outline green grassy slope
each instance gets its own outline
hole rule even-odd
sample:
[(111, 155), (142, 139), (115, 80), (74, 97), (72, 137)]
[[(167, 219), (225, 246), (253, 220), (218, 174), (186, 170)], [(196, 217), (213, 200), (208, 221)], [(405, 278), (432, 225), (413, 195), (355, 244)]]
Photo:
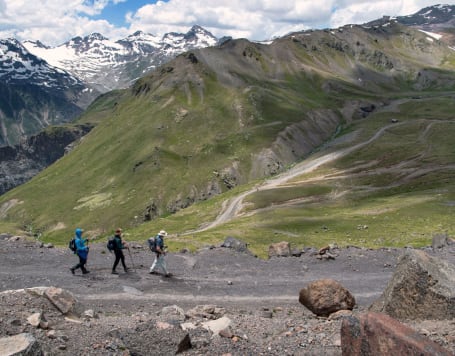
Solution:
[[(438, 42), (430, 42), (423, 34), (397, 26), (369, 30), (357, 26), (341, 30), (294, 34), (266, 46), (242, 40), (226, 42), (221, 48), (211, 48), (187, 53), (140, 80), (130, 89), (106, 94), (94, 103), (79, 121), (98, 124), (75, 149), (29, 182), (0, 197), (0, 229), (24, 228), (33, 233), (42, 233), (45, 240), (64, 242), (78, 225), (97, 235), (109, 234), (117, 225), (126, 228), (131, 238), (140, 239), (163, 227), (178, 235), (214, 220), (226, 199), (250, 188), (270, 174), (283, 171), (295, 162), (342, 149), (367, 140), (394, 118), (399, 121), (370, 144), (293, 180), (287, 186), (251, 194), (245, 197), (244, 215), (212, 230), (178, 237), (169, 243), (175, 248), (217, 242), (230, 234), (249, 241), (257, 253), (262, 255), (270, 241), (288, 240), (296, 244), (320, 245), (330, 242), (372, 245), (422, 244), (437, 230), (452, 230), (448, 218), (451, 211), (453, 149), (450, 144), (453, 122), (452, 93), (455, 84), (453, 53)], [(359, 108), (366, 104), (375, 106), (372, 114)], [(144, 223), (144, 215), (151, 214), (152, 221)]]

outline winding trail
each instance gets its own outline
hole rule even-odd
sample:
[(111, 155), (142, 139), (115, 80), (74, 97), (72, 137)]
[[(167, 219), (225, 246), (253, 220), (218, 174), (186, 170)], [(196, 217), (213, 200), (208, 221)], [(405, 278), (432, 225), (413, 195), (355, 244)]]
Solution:
[(242, 209), (245, 197), (258, 191), (272, 189), (277, 187), (300, 175), (308, 173), (325, 164), (336, 160), (352, 152), (360, 149), (370, 144), (376, 140), (389, 128), (405, 124), (405, 122), (400, 123), (394, 123), (383, 127), (376, 132), (372, 137), (365, 141), (350, 147), (326, 154), (316, 158), (309, 158), (297, 164), (287, 171), (280, 174), (266, 181), (260, 185), (254, 187), (223, 203), (221, 212), (214, 221), (204, 225), (198, 229), (182, 234), (185, 235), (205, 231), (226, 223), (237, 217)]

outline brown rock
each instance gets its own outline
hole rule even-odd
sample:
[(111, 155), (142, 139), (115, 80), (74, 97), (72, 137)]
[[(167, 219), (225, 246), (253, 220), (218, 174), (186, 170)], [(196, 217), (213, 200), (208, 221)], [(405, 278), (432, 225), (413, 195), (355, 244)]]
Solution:
[(281, 241), (283, 242), (275, 243), (270, 245), (269, 248), (268, 254), (269, 258), (274, 256), (279, 257), (289, 257), (291, 254), (291, 249), (290, 244), (289, 242)]
[(299, 302), (302, 304), (318, 316), (327, 316), (340, 310), (352, 310), (355, 305), (355, 299), (352, 294), (337, 281), (330, 279), (321, 279), (323, 280), (318, 280), (311, 283), (300, 291), (299, 298)]
[(455, 318), (455, 267), (447, 262), (430, 256), (423, 251), (415, 250), (409, 250), (402, 255), (398, 262), (396, 270), (381, 297), (370, 306), (370, 311), (385, 313), (397, 319), (432, 319), (442, 320)]
[(358, 318), (351, 316), (343, 319), (341, 330), (341, 347), (343, 356), (372, 356), (395, 355), (444, 356), (448, 356), (452, 354), (431, 340), (421, 335), (409, 327), (390, 317), (384, 314), (371, 312), (362, 315)]

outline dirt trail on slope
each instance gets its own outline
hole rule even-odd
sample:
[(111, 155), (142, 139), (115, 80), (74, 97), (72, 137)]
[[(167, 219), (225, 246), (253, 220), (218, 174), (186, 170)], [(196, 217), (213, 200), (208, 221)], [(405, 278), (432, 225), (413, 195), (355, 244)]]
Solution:
[(275, 188), (300, 175), (308, 173), (325, 164), (336, 160), (352, 152), (360, 149), (370, 144), (380, 137), (387, 129), (393, 126), (395, 127), (405, 123), (395, 123), (386, 126), (377, 131), (371, 138), (364, 142), (362, 142), (351, 147), (332, 152), (316, 158), (309, 158), (297, 164), (287, 171), (278, 175), (277, 176), (266, 181), (260, 185), (254, 187), (247, 191), (242, 193), (228, 201), (223, 203), (222, 210), (215, 220), (203, 226), (199, 229), (189, 232), (186, 234), (205, 231), (230, 221), (231, 220), (238, 216), (243, 207), (243, 200), (249, 195), (261, 191)]

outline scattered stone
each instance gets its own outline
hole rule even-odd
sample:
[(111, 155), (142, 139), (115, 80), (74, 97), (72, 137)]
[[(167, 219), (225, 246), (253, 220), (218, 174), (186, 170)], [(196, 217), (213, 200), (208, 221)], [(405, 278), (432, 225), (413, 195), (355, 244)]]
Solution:
[(432, 243), (432, 248), (434, 249), (438, 249), (446, 247), (449, 243), (449, 239), (447, 234), (437, 234), (433, 236)]
[(324, 247), (320, 249), (319, 249), (318, 253), (319, 255), (323, 255), (330, 250), (330, 246), (326, 246)]
[(335, 312), (347, 309), (352, 310), (355, 305), (355, 299), (351, 293), (338, 282), (332, 279), (321, 279), (323, 280), (318, 280), (311, 283), (300, 291), (299, 298), (299, 302), (309, 309), (311, 311), (317, 315), (326, 317)]
[(54, 248), (54, 245), (51, 243), (47, 243), (42, 246), (45, 248)]
[(181, 323), (180, 325), (181, 329), (185, 331), (192, 330), (196, 329), (197, 327), (194, 323), (188, 322), (184, 323)]
[(219, 247), (230, 248), (238, 252), (245, 253), (251, 253), (248, 249), (248, 244), (233, 237), (228, 236), (230, 237), (226, 237), (225, 241)]
[(157, 329), (162, 330), (170, 329), (174, 327), (174, 326), (169, 323), (160, 321), (157, 321), (156, 324)]
[(225, 314), (226, 310), (223, 308), (218, 307), (214, 305), (197, 305), (197, 306), (187, 311), (185, 314), (188, 318), (198, 318), (215, 319), (219, 318)]
[(42, 315), (40, 312), (38, 312), (31, 315), (27, 318), (27, 322), (34, 327), (38, 327), (40, 324), (41, 319)]
[(268, 254), (269, 258), (274, 257), (287, 257), (291, 256), (291, 249), (290, 244), (289, 242), (281, 241), (283, 242), (275, 243), (270, 245), (269, 248)]
[(438, 320), (455, 318), (455, 267), (447, 262), (430, 256), (423, 251), (415, 250), (407, 250), (399, 259), (395, 272), (393, 275), (381, 297), (372, 304), (369, 309), (371, 311), (385, 313), (397, 319), (440, 319)]
[(87, 318), (91, 319), (95, 318), (95, 313), (93, 309), (89, 309), (83, 312), (85, 313), (83, 315)]
[(178, 354), (186, 351), (190, 349), (191, 347), (191, 340), (189, 334), (187, 333), (178, 344), (176, 354)]
[(8, 324), (14, 326), (21, 326), (22, 324), (21, 320), (19, 319), (10, 319), (9, 321), (8, 319)]
[(185, 319), (185, 314), (184, 310), (176, 305), (172, 305), (172, 306), (163, 307), (160, 313), (160, 320), (163, 321), (174, 321), (183, 322)]
[(343, 319), (341, 330), (341, 341), (342, 355), (367, 355), (371, 356), (392, 355), (449, 356), (451, 353), (429, 339), (419, 334), (411, 328), (384, 314), (378, 313), (366, 313), (357, 318), (353, 316)]
[(39, 344), (33, 335), (27, 333), (23, 333), (12, 336), (0, 338), (0, 355), (22, 356), (41, 356), (42, 354), (41, 348)]
[(202, 323), (202, 327), (210, 331), (215, 335), (219, 335), (218, 334), (221, 330), (225, 329), (230, 326), (231, 322), (231, 320), (225, 316), (216, 320), (204, 322)]
[(55, 339), (57, 338), (56, 331), (54, 330), (49, 330), (48, 332), (47, 330), (46, 336), (51, 339)]
[(230, 338), (231, 339), (234, 335), (228, 326), (227, 328), (220, 330), (218, 334), (219, 335), (222, 337), (226, 338)]

